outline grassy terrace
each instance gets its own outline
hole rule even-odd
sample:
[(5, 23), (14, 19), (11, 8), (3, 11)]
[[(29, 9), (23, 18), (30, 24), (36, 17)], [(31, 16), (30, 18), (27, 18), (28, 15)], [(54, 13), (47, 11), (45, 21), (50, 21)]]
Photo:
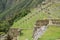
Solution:
[(33, 30), (23, 30), (22, 33), (24, 33), (20, 36), (19, 40), (28, 40), (26, 39), (30, 40), (34, 40), (32, 38)]
[(58, 26), (49, 26), (47, 30), (44, 34), (41, 39), (38, 40), (58, 40), (59, 39), (60, 40), (60, 27)]
[[(36, 9), (32, 9), (32, 12), (30, 13), (28, 15), (17, 21), (17, 22), (14, 22), (13, 26), (12, 26), (13, 28), (33, 28), (36, 20), (38, 20), (38, 19), (44, 19), (44, 18), (48, 18), (49, 15), (47, 14), (44, 11), (38, 12)], [(41, 37), (41, 39), (38, 40), (55, 40), (58, 39), (60, 37), (60, 27), (57, 26), (49, 26), (47, 30), (46, 33), (44, 33), (44, 35)], [(27, 40), (28, 39), (28, 40), (34, 40), (32, 39), (32, 33), (33, 33), (33, 30), (24, 30), (22, 31), (23, 34), (20, 36), (20, 40)], [(60, 4), (54, 4), (54, 5), (52, 5), (51, 7), (49, 7), (51, 13), (53, 13), (51, 14), (52, 18), (57, 18), (59, 13), (60, 13), (60, 11), (57, 10), (55, 10), (55, 6), (57, 8), (60, 7)], [(34, 16), (31, 17), (31, 15), (35, 14)], [(58, 11), (58, 13), (56, 13)], [(52, 10), (52, 9), (54, 9)], [(58, 5), (59, 5), (59, 6)], [(60, 9), (59, 9), (60, 10)], [(55, 11), (54, 10), (55, 10)], [(53, 12), (54, 11), (54, 12)], [(36, 14), (35, 13), (36, 13)]]
[[(42, 11), (42, 13), (40, 12), (31, 18), (26, 21), (25, 20), (29, 17), (31, 17), (29, 16), (34, 14), (36, 10), (34, 10), (33, 13), (28, 14), (27, 16), (16, 22), (13, 23), (15, 24), (11, 27), (18, 28), (33, 28), (34, 26), (35, 21), (38, 19), (43, 19), (44, 17), (47, 18), (47, 14), (46, 16)], [(24, 40), (28, 39), (29, 40), (33, 40), (32, 37), (33, 33), (33, 29), (31, 30), (23, 30), (22, 33), (24, 33), (20, 36), (20, 40)], [(23, 21), (24, 21), (24, 22), (23, 23)]]
[[(49, 26), (47, 30), (44, 34), (39, 40), (53, 40), (60, 39), (60, 27), (58, 26)], [(24, 34), (21, 35), (19, 40), (24, 40), (28, 39), (29, 40), (33, 40), (32, 37), (32, 35), (33, 31), (31, 30), (23, 30), (22, 33)]]

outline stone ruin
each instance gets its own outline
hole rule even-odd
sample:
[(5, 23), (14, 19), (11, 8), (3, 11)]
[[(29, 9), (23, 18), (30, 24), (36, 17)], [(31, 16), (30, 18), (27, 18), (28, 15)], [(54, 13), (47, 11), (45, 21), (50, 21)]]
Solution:
[[(44, 20), (37, 20), (35, 24), (34, 29), (36, 29), (40, 28), (40, 27), (45, 25), (46, 27), (48, 24), (51, 25), (49, 24), (55, 25), (53, 24), (60, 25), (60, 19), (46, 19)], [(50, 22), (50, 24), (48, 23)]]
[(20, 35), (21, 29), (15, 28), (11, 28), (8, 33), (8, 40), (17, 40), (17, 37)]
[(33, 37), (34, 40), (38, 40), (38, 39), (44, 32), (48, 24), (49, 24), (49, 20), (45, 19), (46, 20), (37, 20), (35, 26), (34, 25)]
[(47, 20), (37, 20), (35, 25), (34, 28), (35, 30), (33, 31), (35, 31), (42, 26), (45, 26), (43, 25), (47, 26), (48, 23), (49, 25), (49, 20), (45, 19)]
[(60, 19), (49, 19), (51, 20), (53, 25), (60, 25)]
[[(38, 40), (38, 38), (40, 38), (46, 30), (48, 25), (60, 25), (60, 19), (45, 19), (43, 20), (37, 20), (34, 27), (33, 34), (33, 38), (34, 40)], [(40, 36), (39, 37), (39, 35), (40, 35)]]
[(1, 37), (1, 40), (18, 40), (19, 34), (20, 36), (21, 29), (17, 28), (10, 28), (7, 34)]
[[(51, 23), (55, 25), (60, 25), (60, 19), (44, 19), (44, 20), (37, 20), (34, 27), (34, 30), (33, 30), (33, 38), (34, 40), (38, 40), (38, 38), (40, 38), (40, 36), (42, 36), (42, 35), (45, 32), (46, 29), (48, 24), (50, 25)], [(0, 40), (18, 40), (18, 38), (21, 32), (21, 29), (18, 28), (10, 28), (8, 32), (6, 35), (3, 35), (2, 37), (0, 37)], [(50, 23), (50, 22), (52, 22)], [(50, 24), (49, 23), (50, 23)]]

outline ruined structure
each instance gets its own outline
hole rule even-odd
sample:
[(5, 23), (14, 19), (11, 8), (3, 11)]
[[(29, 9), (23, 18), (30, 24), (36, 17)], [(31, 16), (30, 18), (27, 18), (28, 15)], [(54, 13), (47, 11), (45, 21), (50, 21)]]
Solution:
[(45, 19), (47, 20), (37, 20), (35, 25), (34, 27), (35, 31), (34, 29), (35, 32), (38, 28), (41, 28), (41, 26), (47, 26), (48, 23), (49, 25), (49, 20)]
[(38, 40), (38, 38), (39, 38), (43, 35), (46, 30), (49, 24), (50, 25), (56, 25), (60, 26), (60, 19), (46, 19), (42, 20), (37, 20), (35, 26), (34, 25), (33, 37), (34, 40)]
[(8, 35), (7, 40), (17, 40), (17, 39), (20, 34), (20, 32), (21, 30), (17, 28), (11, 28), (8, 33)]
[(17, 28), (10, 28), (7, 34), (1, 37), (0, 39), (3, 40), (18, 40), (19, 34), (20, 36), (21, 29)]
[(38, 40), (38, 38), (40, 38), (43, 33), (44, 33), (46, 29), (48, 24), (49, 24), (49, 20), (45, 19), (46, 20), (37, 20), (34, 28), (33, 35), (33, 40)]
[(51, 25), (60, 25), (60, 19), (50, 19), (52, 23)]

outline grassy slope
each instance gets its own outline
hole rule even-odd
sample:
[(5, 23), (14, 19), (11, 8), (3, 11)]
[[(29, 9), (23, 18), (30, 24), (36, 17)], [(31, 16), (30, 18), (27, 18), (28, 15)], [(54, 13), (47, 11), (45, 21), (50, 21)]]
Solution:
[[(43, 15), (45, 14), (42, 12), (40, 12), (31, 18), (29, 19), (26, 18), (30, 17), (30, 15), (32, 15), (34, 12), (31, 14), (28, 14), (27, 16), (16, 22), (15, 23), (13, 26), (14, 27), (25, 28), (32, 28), (32, 27), (37, 19), (43, 19), (44, 17), (47, 18), (47, 15)], [(27, 21), (25, 20), (27, 19)]]
[(38, 40), (55, 40), (60, 39), (60, 27), (56, 26), (50, 26), (42, 37), (42, 38)]
[[(37, 10), (35, 9), (30, 10), (33, 11), (26, 16), (16, 22), (15, 21), (12, 27), (19, 27), (19, 28), (32, 28), (36, 20), (38, 20), (38, 19), (44, 19), (44, 18), (48, 18), (49, 15), (48, 14), (44, 12), (44, 10), (43, 11), (40, 11), (41, 12), (37, 11), (38, 9)], [(51, 16), (52, 18), (58, 18), (58, 15), (59, 15), (60, 11), (54, 9), (55, 7), (60, 7), (60, 4), (55, 4), (48, 8), (50, 10), (49, 12), (51, 12)], [(32, 16), (32, 18), (30, 18), (31, 15), (36, 14), (34, 16)], [(56, 13), (58, 11), (58, 13)], [(30, 19), (28, 19), (29, 17)], [(53, 9), (53, 10), (52, 9)], [(59, 9), (60, 10), (60, 9)], [(55, 11), (54, 10), (55, 10)], [(53, 12), (52, 12), (53, 11)], [(36, 13), (37, 13), (37, 14)]]
[[(41, 11), (41, 12), (36, 12), (37, 10), (35, 9), (33, 9), (32, 12), (23, 18), (17, 21), (17, 22), (14, 22), (14, 23), (12, 27), (14, 27), (14, 28), (33, 28), (34, 27), (34, 24), (37, 19), (43, 19), (43, 18), (48, 18), (48, 15), (45, 12)], [(59, 27), (56, 27), (54, 26), (54, 27), (53, 26), (48, 28), (47, 32), (43, 35), (43, 37), (41, 38), (41, 40), (54, 40), (56, 37), (59, 37), (60, 35), (59, 33), (60, 33), (60, 28)], [(33, 30), (24, 30), (22, 31), (23, 35), (20, 36), (20, 40), (25, 40), (25, 39), (33, 40), (31, 39), (32, 38), (32, 32), (33, 32)], [(51, 14), (53, 18), (55, 18), (58, 17), (58, 15), (60, 13), (60, 11), (58, 11), (59, 13), (57, 14), (55, 10), (54, 13)], [(59, 7), (60, 6), (60, 4), (54, 4), (54, 5), (52, 5), (51, 7), (49, 7), (50, 10), (52, 10), (52, 6), (54, 10), (54, 7)], [(27, 18), (30, 17), (32, 14), (39, 13), (34, 16), (26, 21)], [(49, 34), (50, 31), (51, 33)], [(52, 31), (54, 31), (53, 33)], [(52, 11), (49, 11), (52, 12)], [(51, 30), (53, 30), (51, 31)], [(56, 32), (58, 32), (56, 33)], [(54, 35), (53, 34), (54, 34)], [(53, 36), (52, 36), (53, 35)], [(40, 40), (40, 39), (39, 40)]]
[(22, 33), (24, 33), (20, 36), (19, 40), (24, 40), (29, 39), (27, 40), (32, 40), (32, 38), (33, 30), (23, 30)]

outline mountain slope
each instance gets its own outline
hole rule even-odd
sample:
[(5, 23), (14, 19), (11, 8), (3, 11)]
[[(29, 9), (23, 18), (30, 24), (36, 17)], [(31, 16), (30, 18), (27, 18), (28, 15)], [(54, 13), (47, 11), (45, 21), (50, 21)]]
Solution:
[[(46, 10), (45, 9), (40, 11), (39, 10), (41, 9), (37, 8), (33, 9), (33, 12), (31, 9), (32, 12), (28, 14), (28, 15), (16, 22), (15, 21), (13, 27), (19, 27), (27, 28), (31, 27), (29, 28), (33, 27), (33, 23), (34, 24), (36, 20), (40, 19), (44, 19), (49, 18), (49, 16), (48, 12), (51, 13), (51, 15), (50, 13), (51, 18), (60, 18), (59, 13), (60, 13), (60, 9), (57, 9), (60, 7), (60, 3), (57, 3), (53, 4), (47, 8), (45, 8), (50, 10), (46, 12)], [(57, 14), (57, 12), (58, 12), (58, 13)]]
[[(2, 6), (0, 7), (1, 8), (1, 12), (0, 12), (0, 29), (4, 29), (4, 30), (7, 29), (7, 26), (8, 28), (11, 27), (11, 25), (13, 25), (14, 20), (17, 19), (19, 16), (21, 20), (22, 17), (26, 16), (27, 14), (30, 13), (30, 9), (37, 6), (35, 6), (42, 3), (42, 1), (44, 1), (44, 0), (41, 0), (41, 1), (40, 0), (37, 0), (37, 1), (36, 0), (0, 0), (1, 3), (0, 3), (1, 5), (0, 6)], [(41, 3), (38, 3), (38, 1), (40, 1)], [(1, 7), (2, 7), (2, 8)]]
[[(5, 4), (5, 11), (2, 12), (2, 13), (0, 13), (0, 20), (6, 17), (7, 15), (12, 15), (13, 16), (15, 13), (18, 13), (19, 14), (21, 10), (24, 8), (30, 8), (30, 7), (32, 8), (33, 6), (36, 7), (36, 5), (40, 4), (43, 0), (42, 1), (38, 0), (36, 1), (36, 0), (24, 0), (24, 1), (23, 0), (20, 0), (20, 2), (17, 2), (17, 1), (19, 1), (19, 0), (16, 1), (16, 0), (12, 0), (12, 3), (11, 0), (9, 0), (6, 2), (6, 4)], [(40, 3), (39, 2), (40, 1)], [(16, 2), (17, 2), (17, 3)], [(4, 6), (3, 6), (4, 7)], [(13, 15), (12, 14), (13, 14)]]
[[(34, 25), (36, 21), (36, 20), (43, 19), (48, 19), (49, 17), (54, 18), (60, 18), (59, 14), (60, 16), (60, 8), (59, 10), (60, 6), (60, 3), (54, 3), (52, 4), (48, 7), (45, 6), (47, 5), (41, 6), (46, 8), (42, 9), (44, 10), (39, 10), (42, 8), (39, 7), (31, 9), (31, 13), (30, 13), (21, 19), (16, 22), (15, 21), (12, 27), (13, 28), (21, 28), (26, 30), (23, 30), (22, 31), (23, 35), (21, 35), (19, 40), (27, 40), (25, 39), (30, 40), (34, 40), (32, 38)], [(59, 27), (54, 26), (50, 26), (52, 27), (49, 27), (45, 34), (38, 40), (55, 40), (59, 38), (60, 36), (59, 32), (60, 33), (59, 29), (60, 31)], [(46, 9), (49, 9), (49, 11), (46, 11)], [(31, 29), (32, 30), (29, 30), (26, 29)], [(51, 14), (48, 14), (49, 13)], [(51, 30), (52, 30), (52, 31), (51, 32)], [(54, 32), (53, 33), (53, 31), (54, 31)], [(53, 35), (53, 36), (52, 37), (52, 35)]]

